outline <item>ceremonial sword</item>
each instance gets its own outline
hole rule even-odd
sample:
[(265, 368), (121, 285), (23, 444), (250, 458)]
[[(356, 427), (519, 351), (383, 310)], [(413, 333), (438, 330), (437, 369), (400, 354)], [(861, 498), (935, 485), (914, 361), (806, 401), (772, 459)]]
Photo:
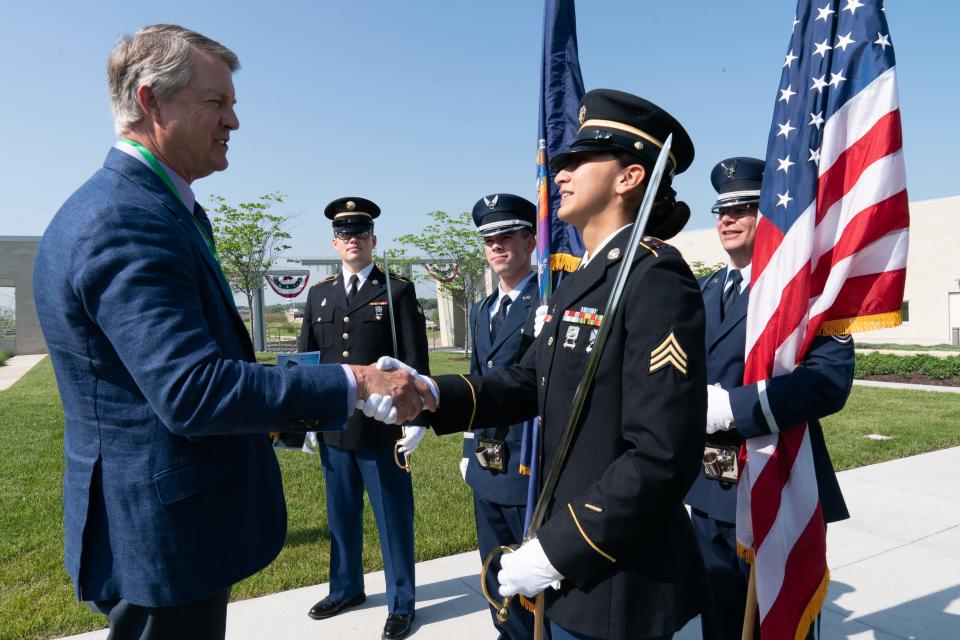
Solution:
[[(390, 282), (390, 274), (388, 262), (387, 251), (384, 249), (383, 256), (385, 277), (388, 303), (388, 311), (391, 333), (393, 352), (393, 357), (399, 360), (399, 356), (394, 308), (392, 294), (392, 288)], [(398, 445), (401, 440), (398, 440), (393, 449), (395, 464), (409, 473), (412, 471), (409, 454), (404, 454), (404, 462), (400, 463), (398, 452)]]
[[(535, 538), (538, 529), (542, 526), (552, 495), (555, 490), (600, 360), (608, 336), (648, 220), (665, 170), (672, 143), (672, 133), (665, 141), (650, 176), (637, 218), (633, 227), (600, 324), (595, 344), (575, 393), (568, 418), (562, 432), (558, 448), (538, 497), (528, 530), (524, 538), (525, 543)], [(482, 592), (487, 600), (497, 611), (497, 618), (502, 622), (508, 618), (512, 596), (507, 596), (500, 602), (495, 601), (488, 592), (485, 579), (491, 562), (500, 555), (516, 551), (517, 546), (500, 546), (493, 549), (487, 556), (484, 562), (481, 575)], [(541, 640), (542, 636), (544, 609), (544, 593), (540, 592), (535, 599), (535, 640)]]

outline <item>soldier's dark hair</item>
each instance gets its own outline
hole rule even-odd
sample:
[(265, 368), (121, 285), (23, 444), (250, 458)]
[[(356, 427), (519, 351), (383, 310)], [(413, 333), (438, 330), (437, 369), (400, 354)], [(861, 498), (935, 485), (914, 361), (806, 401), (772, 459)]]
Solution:
[[(659, 187), (646, 227), (646, 234), (665, 240), (671, 238), (681, 231), (689, 219), (690, 215), (690, 210), (686, 202), (676, 200), (677, 193), (672, 187), (672, 178), (669, 173), (665, 173)], [(654, 165), (648, 160), (624, 151), (616, 151), (611, 154), (623, 168), (633, 164), (641, 164), (649, 173)], [(635, 205), (638, 210), (645, 191), (641, 191), (636, 201)]]

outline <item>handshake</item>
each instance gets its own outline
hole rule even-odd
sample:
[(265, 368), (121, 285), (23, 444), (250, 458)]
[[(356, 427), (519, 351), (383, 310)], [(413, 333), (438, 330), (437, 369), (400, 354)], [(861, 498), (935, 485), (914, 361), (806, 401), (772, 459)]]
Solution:
[(350, 365), (357, 383), (357, 396), (356, 409), (362, 411), (367, 416), (388, 424), (401, 424), (412, 419), (424, 410), (435, 411), (439, 401), (438, 389), (434, 381), (397, 359), (383, 355), (374, 366), (360, 366)]

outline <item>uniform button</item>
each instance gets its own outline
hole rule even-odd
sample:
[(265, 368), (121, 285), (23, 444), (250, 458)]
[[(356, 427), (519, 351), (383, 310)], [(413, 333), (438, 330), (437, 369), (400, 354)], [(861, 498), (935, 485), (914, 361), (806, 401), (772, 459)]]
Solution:
[(486, 362), (488, 368), (492, 368), (493, 366), (493, 362), (492, 360), (488, 360), (487, 363)]
[(540, 382), (541, 386), (545, 386), (545, 377), (542, 376)]
[(550, 336), (547, 342), (548, 346), (552, 346), (554, 341), (554, 340), (553, 336)]
[(347, 358), (349, 355), (349, 351), (345, 350), (342, 353), (342, 357)]
[(342, 339), (345, 340), (346, 340), (349, 338), (349, 334), (346, 332), (345, 331), (342, 335)]
[(348, 316), (344, 316), (343, 321), (344, 323), (348, 323), (350, 321), (350, 317)]

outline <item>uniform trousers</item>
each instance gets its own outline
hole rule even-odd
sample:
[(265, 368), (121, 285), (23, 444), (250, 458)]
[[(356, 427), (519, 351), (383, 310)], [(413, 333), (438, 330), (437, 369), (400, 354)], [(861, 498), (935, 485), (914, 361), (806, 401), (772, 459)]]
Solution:
[[(577, 633), (564, 628), (551, 621), (548, 621), (548, 629), (551, 640), (602, 640), (602, 639)], [(646, 640), (669, 640), (672, 636), (672, 634), (668, 635), (651, 637)]]
[[(711, 601), (704, 609), (701, 620), (703, 640), (741, 640), (742, 628), (749, 580), (750, 566), (737, 555), (736, 525), (716, 520), (693, 508), (691, 515), (692, 524), (703, 558), (711, 594)], [(813, 640), (819, 636), (820, 616), (807, 634), (807, 640)], [(754, 637), (759, 640), (759, 625), (756, 624)]]
[(107, 616), (111, 622), (107, 640), (179, 640), (188, 638), (200, 640), (222, 640), (225, 636), (226, 611), (231, 589), (229, 587), (204, 598), (180, 605), (160, 607), (148, 607), (134, 604), (125, 599), (86, 602), (87, 606), (94, 611)]
[[(481, 500), (474, 495), (474, 505), (479, 551), (482, 563), (491, 550), (501, 545), (516, 545), (522, 543), (525, 505), (503, 505)], [(498, 621), (495, 610), (491, 607), (490, 611), (494, 625), (499, 633), (499, 640), (526, 640), (533, 637), (533, 615), (521, 606), (517, 597), (511, 603), (508, 620), (503, 623)], [(492, 564), (486, 578), (486, 584), (489, 592), (496, 600), (499, 586), (496, 577), (500, 570), (499, 557)]]
[(327, 445), (320, 445), (321, 461), (326, 489), (328, 521), (331, 539), (330, 574), (330, 599), (337, 601), (346, 600), (364, 591), (362, 558), (363, 538), (363, 492), (366, 488), (377, 525), (384, 564), (388, 613), (413, 614), (415, 603), (414, 533), (413, 524), (414, 508), (411, 475), (397, 466), (390, 448), (343, 450)]

